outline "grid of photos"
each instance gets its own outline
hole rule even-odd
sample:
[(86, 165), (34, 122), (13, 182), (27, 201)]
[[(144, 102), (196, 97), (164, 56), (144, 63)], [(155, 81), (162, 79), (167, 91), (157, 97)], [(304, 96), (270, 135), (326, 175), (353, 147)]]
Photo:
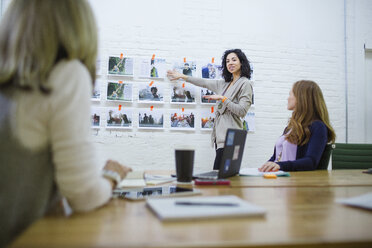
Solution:
[(184, 59), (184, 62), (178, 62), (174, 63), (173, 69), (177, 70), (179, 72), (185, 74), (183, 75), (192, 76), (196, 76), (197, 68), (197, 63), (194, 61), (185, 61)]
[(132, 117), (133, 119), (132, 109), (128, 108), (121, 108), (121, 106), (120, 106), (116, 108), (106, 108), (106, 127), (109, 128), (132, 128), (132, 122), (133, 124)]
[(165, 59), (157, 58), (152, 58), (150, 59), (142, 59), (140, 62), (140, 70), (139, 77), (150, 78), (161, 78), (161, 79), (166, 77), (167, 65), (166, 61)]
[(201, 70), (202, 78), (209, 79), (222, 79), (222, 66), (217, 64), (211, 63), (207, 63), (203, 65), (202, 64)]
[(183, 110), (175, 110), (171, 111), (170, 118), (170, 123), (171, 129), (176, 130), (194, 130), (195, 128), (195, 116), (193, 112), (182, 109)]
[(246, 121), (247, 127), (247, 131), (252, 132), (256, 131), (255, 130), (255, 113), (253, 112), (248, 111), (248, 112), (244, 119)]
[(216, 100), (212, 100), (204, 98), (204, 96), (212, 95), (216, 95), (215, 94), (214, 92), (210, 90), (205, 88), (201, 88), (200, 91), (200, 97), (201, 95), (200, 102), (203, 104), (214, 104), (218, 101)]
[(111, 75), (129, 76), (133, 76), (133, 58), (125, 57), (121, 57), (109, 56), (108, 65), (108, 74)]
[(92, 101), (100, 101), (101, 93), (101, 80), (99, 80), (97, 79), (94, 84), (94, 87), (93, 92), (91, 98)]
[(91, 110), (91, 127), (95, 129), (99, 129), (100, 127), (100, 123), (101, 109), (97, 107), (92, 107)]
[(122, 81), (116, 82), (109, 81), (107, 84), (107, 100), (112, 101), (132, 101), (132, 84), (128, 83), (123, 83)]
[(212, 130), (214, 125), (215, 117), (214, 111), (212, 106), (209, 110), (205, 110), (200, 112), (201, 121), (200, 124), (201, 130)]
[(138, 126), (139, 128), (148, 129), (163, 129), (164, 127), (164, 116), (163, 111), (159, 110), (155, 110), (151, 109), (140, 109), (138, 113), (139, 121)]
[(149, 83), (139, 83), (138, 86), (138, 98), (139, 102), (154, 103), (163, 103), (164, 101), (164, 84), (157, 82), (152, 81)]
[(196, 87), (190, 84), (183, 82), (178, 82), (172, 85), (171, 96), (171, 103), (194, 104), (196, 103)]

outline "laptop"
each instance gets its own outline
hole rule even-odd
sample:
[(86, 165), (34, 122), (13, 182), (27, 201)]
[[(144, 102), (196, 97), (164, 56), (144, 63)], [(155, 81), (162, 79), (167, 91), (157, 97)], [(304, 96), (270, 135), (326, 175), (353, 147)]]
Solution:
[(244, 150), (245, 143), (247, 132), (246, 130), (236, 129), (228, 129), (226, 135), (223, 154), (219, 170), (215, 170), (208, 172), (198, 174), (194, 175), (194, 178), (203, 179), (221, 179), (231, 177), (239, 173)]

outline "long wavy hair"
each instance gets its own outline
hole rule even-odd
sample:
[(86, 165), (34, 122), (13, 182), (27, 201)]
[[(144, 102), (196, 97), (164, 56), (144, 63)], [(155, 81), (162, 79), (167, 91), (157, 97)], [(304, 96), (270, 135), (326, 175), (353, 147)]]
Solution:
[(231, 49), (225, 51), (222, 57), (222, 77), (224, 78), (225, 82), (231, 82), (233, 78), (233, 75), (227, 70), (226, 61), (227, 56), (231, 53), (235, 53), (238, 57), (240, 61), (241, 65), (241, 76), (247, 77), (249, 79), (251, 78), (251, 74), (252, 72), (251, 68), (250, 63), (246, 56), (241, 50), (242, 49)]
[(87, 68), (90, 73), (93, 83), (95, 79), (97, 48), (97, 29), (92, 9), (86, 0), (65, 0), (61, 1), (45, 0), (13, 0), (10, 4), (0, 24), (0, 89), (9, 86), (27, 90), (32, 90), (36, 89), (46, 93), (52, 90), (47, 82), (48, 77), (53, 68), (60, 60), (64, 59), (71, 60), (76, 59), (81, 61)]
[(291, 143), (296, 144), (300, 146), (305, 144), (309, 141), (311, 134), (309, 128), (312, 122), (319, 120), (323, 122), (326, 126), (328, 130), (328, 142), (334, 142), (336, 137), (334, 130), (331, 125), (329, 120), (329, 116), (328, 112), (321, 89), (315, 82), (307, 80), (302, 80), (296, 82), (293, 86), (292, 90), (294, 95), (296, 99), (296, 104), (294, 110), (290, 119), (286, 130), (290, 131), (287, 135), (286, 139)]

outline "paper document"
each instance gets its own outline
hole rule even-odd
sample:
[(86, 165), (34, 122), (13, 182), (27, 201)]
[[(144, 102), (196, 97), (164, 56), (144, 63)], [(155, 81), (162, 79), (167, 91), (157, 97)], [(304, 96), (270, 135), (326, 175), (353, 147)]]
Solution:
[(147, 205), (162, 221), (183, 220), (188, 220), (206, 218), (246, 216), (251, 216), (264, 215), (266, 210), (263, 208), (247, 202), (234, 195), (227, 195), (227, 196), (197, 197), (192, 197), (157, 199), (147, 199)]
[(372, 210), (372, 192), (370, 193), (364, 194), (359, 196), (348, 198), (342, 198), (336, 199), (336, 202), (339, 203), (348, 205), (356, 207), (364, 208), (365, 209)]
[(287, 172), (281, 171), (281, 170), (274, 172), (261, 172), (257, 169), (259, 168), (244, 168), (240, 170), (239, 175), (242, 176), (263, 176), (265, 174), (275, 174), (277, 176), (289, 176), (291, 175)]
[(140, 171), (135, 171), (129, 172), (125, 178), (121, 181), (117, 187), (119, 188), (138, 187), (145, 187), (146, 185), (146, 183), (144, 177), (144, 171), (142, 170), (138, 170)]
[(145, 174), (145, 180), (147, 185), (157, 185), (166, 183), (175, 181), (176, 179), (176, 178), (169, 176), (163, 175), (159, 175)]

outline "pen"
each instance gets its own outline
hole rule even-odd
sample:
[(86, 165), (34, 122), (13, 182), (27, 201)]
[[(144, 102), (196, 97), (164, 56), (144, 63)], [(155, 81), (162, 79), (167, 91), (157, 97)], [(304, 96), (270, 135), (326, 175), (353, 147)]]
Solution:
[(239, 204), (233, 203), (228, 203), (210, 202), (198, 202), (180, 201), (176, 201), (175, 204), (177, 205), (194, 206), (239, 206)]

